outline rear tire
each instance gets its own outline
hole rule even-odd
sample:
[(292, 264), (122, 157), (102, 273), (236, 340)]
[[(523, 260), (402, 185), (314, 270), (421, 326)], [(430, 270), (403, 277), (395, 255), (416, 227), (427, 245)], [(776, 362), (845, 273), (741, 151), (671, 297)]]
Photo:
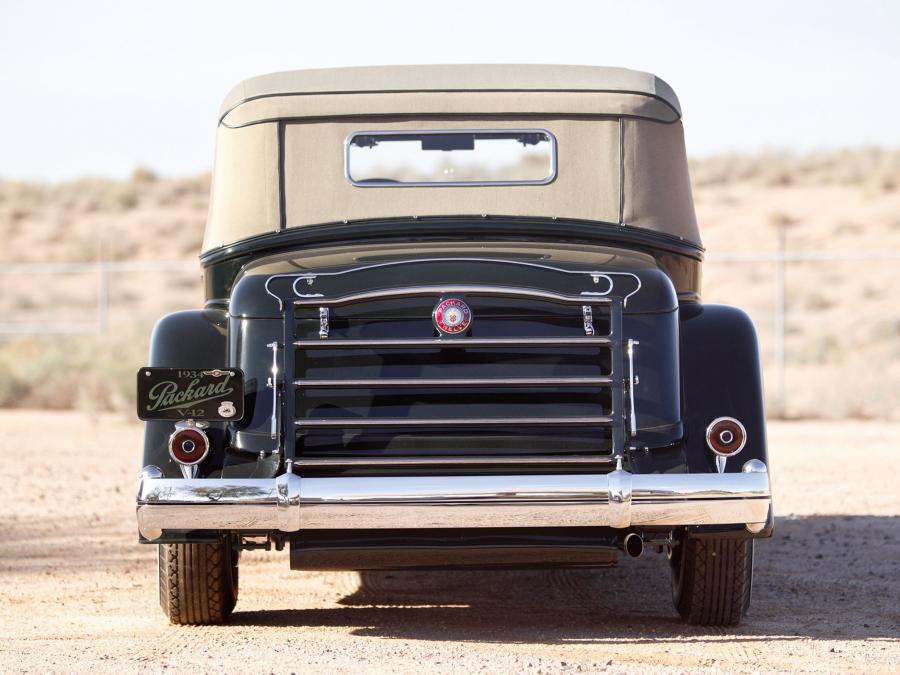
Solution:
[(172, 624), (216, 624), (225, 622), (235, 608), (238, 592), (238, 572), (237, 555), (227, 539), (218, 543), (168, 544), (159, 545), (159, 598), (162, 609)]
[(749, 607), (753, 570), (753, 539), (685, 538), (673, 548), (671, 561), (673, 600), (676, 608), (683, 619), (689, 623), (706, 626), (738, 626)]

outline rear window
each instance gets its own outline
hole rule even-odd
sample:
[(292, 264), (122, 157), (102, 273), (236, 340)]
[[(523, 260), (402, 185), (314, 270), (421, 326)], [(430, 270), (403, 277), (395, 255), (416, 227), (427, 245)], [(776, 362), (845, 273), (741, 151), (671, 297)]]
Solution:
[(348, 180), (354, 185), (364, 187), (409, 186), (521, 185), (550, 183), (556, 176), (556, 140), (550, 132), (539, 129), (517, 130), (387, 131), (362, 131), (351, 134), (346, 141), (345, 172)]

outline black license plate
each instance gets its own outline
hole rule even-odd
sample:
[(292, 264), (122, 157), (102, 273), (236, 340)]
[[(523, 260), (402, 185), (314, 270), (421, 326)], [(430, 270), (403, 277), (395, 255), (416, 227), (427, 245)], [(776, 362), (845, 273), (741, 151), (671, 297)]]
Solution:
[(143, 420), (184, 420), (231, 421), (240, 420), (244, 413), (243, 372), (236, 369), (217, 369), (213, 370), (146, 367), (139, 370), (137, 376), (137, 405), (138, 417)]

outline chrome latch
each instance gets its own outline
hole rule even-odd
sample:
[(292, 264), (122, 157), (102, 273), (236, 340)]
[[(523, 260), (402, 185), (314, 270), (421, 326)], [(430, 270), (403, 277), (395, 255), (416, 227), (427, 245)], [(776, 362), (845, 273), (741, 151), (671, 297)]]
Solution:
[(589, 305), (582, 305), (584, 331), (586, 336), (593, 336), (595, 333), (593, 322), (592, 307)]
[(319, 335), (320, 339), (327, 339), (329, 335), (329, 308), (325, 307), (319, 307), (319, 314), (320, 324)]

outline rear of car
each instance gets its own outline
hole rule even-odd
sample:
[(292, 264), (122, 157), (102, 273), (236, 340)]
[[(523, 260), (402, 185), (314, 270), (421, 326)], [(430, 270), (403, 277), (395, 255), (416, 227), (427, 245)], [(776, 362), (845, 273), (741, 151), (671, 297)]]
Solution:
[(210, 218), (204, 253), (209, 298), (205, 309), (167, 316), (154, 332), (149, 365), (139, 372), (139, 415), (148, 421), (137, 515), (142, 542), (160, 544), (161, 604), (174, 623), (222, 622), (235, 607), (239, 550), (264, 546), (288, 547), (293, 569), (374, 569), (613, 565), (621, 552), (640, 556), (646, 547), (667, 552), (673, 572), (673, 597), (682, 617), (701, 624), (736, 624), (749, 604), (753, 539), (770, 534), (772, 517), (755, 334), (744, 313), (699, 303), (700, 248), (690, 197), (677, 99), (661, 80), (628, 70), (532, 67), (506, 82), (503, 67), (440, 67), (424, 85), (425, 68), (365, 69), (275, 75), (248, 82), (223, 105)]

